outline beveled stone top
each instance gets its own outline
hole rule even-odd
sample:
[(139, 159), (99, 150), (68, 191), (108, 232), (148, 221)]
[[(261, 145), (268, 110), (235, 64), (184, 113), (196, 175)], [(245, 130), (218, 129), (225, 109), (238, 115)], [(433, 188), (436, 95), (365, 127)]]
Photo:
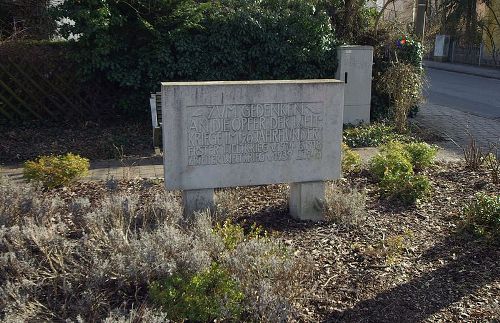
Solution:
[(335, 79), (302, 79), (300, 80), (259, 80), (237, 81), (203, 81), (181, 82), (161, 82), (161, 85), (166, 86), (196, 86), (219, 85), (247, 85), (280, 84), (310, 84), (333, 83), (343, 83), (345, 82)]

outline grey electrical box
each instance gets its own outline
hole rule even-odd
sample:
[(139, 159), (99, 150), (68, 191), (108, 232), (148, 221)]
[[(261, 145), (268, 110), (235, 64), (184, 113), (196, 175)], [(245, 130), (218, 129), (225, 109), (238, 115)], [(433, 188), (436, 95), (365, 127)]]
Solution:
[(443, 62), (448, 60), (448, 54), (450, 42), (450, 36), (448, 35), (436, 35), (435, 41), (434, 54), (434, 60), (437, 61)]
[(344, 99), (344, 116), (343, 120), (344, 124), (357, 124), (370, 122), (370, 110), (371, 94), (372, 76), (373, 54), (373, 47), (369, 46), (356, 46), (346, 45), (338, 47), (337, 52), (338, 68), (337, 66), (336, 78), (345, 82)]

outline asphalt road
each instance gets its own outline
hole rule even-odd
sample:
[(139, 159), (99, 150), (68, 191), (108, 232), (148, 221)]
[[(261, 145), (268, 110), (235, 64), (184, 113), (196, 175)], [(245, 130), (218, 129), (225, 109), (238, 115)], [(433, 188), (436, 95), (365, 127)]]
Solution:
[(441, 105), (480, 116), (492, 119), (500, 119), (500, 80), (435, 69), (427, 68), (426, 70), (429, 84), (425, 92), (427, 103)]

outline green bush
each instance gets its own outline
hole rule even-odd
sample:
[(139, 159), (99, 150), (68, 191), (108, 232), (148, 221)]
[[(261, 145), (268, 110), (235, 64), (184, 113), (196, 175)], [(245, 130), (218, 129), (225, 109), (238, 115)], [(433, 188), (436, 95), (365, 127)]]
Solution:
[(370, 160), (370, 170), (373, 175), (379, 180), (383, 179), (387, 174), (399, 174), (414, 175), (413, 167), (408, 153), (403, 149), (401, 144), (392, 143), (392, 149), (388, 149), (387, 146), (381, 149), (381, 152), (375, 156)]
[(437, 153), (437, 148), (424, 142), (416, 142), (404, 143), (397, 141), (391, 141), (380, 147), (380, 153), (373, 158), (370, 163), (370, 169), (377, 178), (383, 177), (385, 171), (411, 174), (415, 171), (419, 171), (431, 166)]
[(404, 43), (397, 47), (396, 54), (398, 59), (402, 62), (407, 63), (419, 69), (419, 70), (423, 70), (422, 62), (423, 60), (423, 48), (422, 43), (408, 36), (404, 36)]
[(419, 170), (424, 169), (428, 167), (433, 164), (435, 158), (437, 153), (437, 147), (428, 144), (424, 142), (415, 142), (409, 143), (404, 145), (404, 149), (409, 153), (411, 160), (413, 166), (415, 170)]
[(361, 158), (359, 154), (351, 149), (344, 142), (342, 145), (342, 172), (348, 172), (359, 171), (361, 167)]
[(161, 307), (162, 311), (168, 313), (170, 318), (176, 321), (182, 321), (186, 319), (190, 321), (203, 322), (208, 322), (218, 319), (238, 319), (242, 312), (242, 307), (241, 303), (244, 296), (237, 283), (220, 265), (214, 263), (207, 269), (190, 277), (175, 274), (159, 282), (152, 283), (149, 289), (151, 299), (156, 304)]
[(500, 239), (500, 195), (495, 195), (477, 194), (471, 202), (467, 203), (463, 210), (463, 225), (465, 229), (477, 235), (495, 239)]
[(44, 187), (49, 188), (53, 188), (68, 185), (80, 177), (84, 176), (89, 171), (89, 160), (74, 154), (70, 153), (65, 155), (51, 156), (42, 156), (34, 161), (27, 161), (24, 165), (24, 176), (27, 180), (41, 182)]
[(412, 204), (429, 194), (431, 186), (428, 178), (422, 175), (416, 175), (413, 169), (420, 170), (426, 167), (432, 163), (435, 153), (435, 149), (424, 143), (412, 143), (406, 144), (399, 142), (390, 142), (380, 148), (380, 153), (373, 157), (370, 163), (370, 170), (379, 182), (382, 195), (392, 199), (396, 199), (407, 205)]
[(335, 48), (336, 42), (328, 16), (324, 11), (320, 11), (313, 0), (240, 0), (200, 1), (188, 0), (160, 1), (138, 0), (130, 4), (119, 1), (93, 1), (66, 0), (55, 15), (59, 17), (66, 17), (75, 21), (75, 25), (66, 25), (61, 28), (63, 35), (78, 34), (80, 39), (73, 44), (79, 49), (73, 59), (79, 64), (84, 79), (100, 75), (124, 88), (132, 90), (124, 98), (122, 104), (126, 108), (148, 107), (144, 103), (150, 92), (157, 91), (160, 81), (233, 80), (313, 78), (333, 78), (336, 69)]
[(427, 177), (422, 175), (417, 175), (405, 173), (390, 172), (386, 172), (380, 183), (380, 187), (383, 195), (391, 199), (395, 199), (406, 205), (414, 204), (416, 201), (423, 198), (429, 194), (431, 186)]
[(361, 125), (357, 127), (347, 127), (343, 133), (343, 140), (350, 148), (367, 147), (375, 147), (387, 143), (387, 142), (396, 140), (404, 142), (409, 142), (413, 140), (413, 138), (409, 136), (396, 133), (394, 126), (389, 125), (382, 123), (373, 123), (368, 125)]

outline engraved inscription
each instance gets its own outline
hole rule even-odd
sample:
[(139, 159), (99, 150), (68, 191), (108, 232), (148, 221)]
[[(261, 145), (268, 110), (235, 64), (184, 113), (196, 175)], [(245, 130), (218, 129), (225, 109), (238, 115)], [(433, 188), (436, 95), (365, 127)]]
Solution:
[(290, 102), (284, 103), (227, 104), (219, 105), (188, 106), (186, 110), (187, 150), (188, 166), (213, 165), (296, 160), (313, 160), (322, 158), (323, 140), (324, 106), (322, 102)]

